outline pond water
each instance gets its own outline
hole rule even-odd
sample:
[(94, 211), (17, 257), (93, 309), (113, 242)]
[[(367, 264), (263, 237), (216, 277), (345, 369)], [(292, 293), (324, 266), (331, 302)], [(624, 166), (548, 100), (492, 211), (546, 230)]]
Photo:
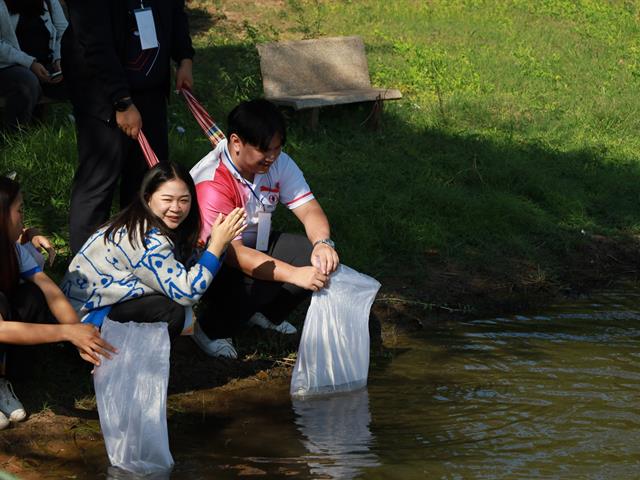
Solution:
[(350, 394), (291, 403), (285, 383), (265, 397), (257, 391), (237, 398), (235, 413), (227, 418), (204, 419), (172, 439), (172, 450), (178, 463), (171, 478), (231, 478), (247, 476), (343, 479), (432, 478), (462, 479), (543, 478), (636, 479), (640, 474), (640, 296), (627, 292), (607, 292), (584, 301), (550, 307), (542, 314), (470, 321), (427, 326), (420, 335), (400, 340), (392, 355), (371, 367), (368, 389)]
[(323, 479), (501, 479), (535, 478), (630, 479), (640, 478), (640, 295), (628, 292), (606, 292), (585, 300), (553, 306), (538, 314), (427, 325), (421, 334), (399, 339), (391, 354), (373, 361), (367, 389), (349, 394), (291, 402), (286, 381), (269, 388), (249, 388), (229, 395), (224, 415), (203, 411), (174, 414), (170, 423), (171, 448), (176, 464), (171, 479), (280, 478)]

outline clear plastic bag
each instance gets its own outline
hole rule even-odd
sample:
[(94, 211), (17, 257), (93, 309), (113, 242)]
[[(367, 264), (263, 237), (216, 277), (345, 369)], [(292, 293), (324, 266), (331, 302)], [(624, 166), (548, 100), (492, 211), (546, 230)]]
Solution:
[(376, 280), (341, 264), (330, 278), (329, 286), (318, 292), (314, 292), (305, 321), (296, 363), (292, 377), (290, 392), (293, 397), (302, 397), (354, 390), (366, 386), (369, 363), (369, 350), (370, 342), (368, 326), (370, 308), (380, 285)]
[(106, 318), (102, 325), (101, 336), (118, 349), (119, 353), (110, 360), (103, 360), (94, 372), (94, 384), (101, 427), (109, 459), (113, 466), (133, 473), (145, 475), (170, 470), (174, 464), (169, 448), (166, 414), (166, 402), (169, 371), (170, 342), (166, 323), (119, 323)]

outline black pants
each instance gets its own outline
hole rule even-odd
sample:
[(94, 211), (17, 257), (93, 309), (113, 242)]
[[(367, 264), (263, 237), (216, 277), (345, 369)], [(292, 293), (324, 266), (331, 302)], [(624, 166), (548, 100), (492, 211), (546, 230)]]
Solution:
[[(113, 196), (120, 179), (120, 207), (124, 209), (136, 196), (142, 179), (148, 168), (138, 143), (125, 135), (118, 127), (115, 121), (107, 122), (86, 114), (79, 113), (81, 109), (75, 108), (76, 119), (78, 154), (78, 165), (72, 186), (70, 212), (70, 243), (74, 255), (94, 231), (109, 218)], [(143, 124), (142, 129), (150, 144), (160, 161), (168, 161), (168, 135), (166, 93), (163, 88), (149, 91), (133, 93), (132, 97), (135, 105), (140, 112)]]
[[(208, 337), (213, 339), (230, 337), (244, 327), (251, 316), (256, 312), (262, 312), (272, 323), (279, 324), (304, 300), (310, 295), (312, 291), (287, 283), (258, 280), (244, 274), (240, 271), (224, 264), (203, 297), (201, 312), (198, 317), (199, 324)], [(275, 232), (270, 236), (268, 255), (297, 267), (310, 265), (312, 246), (307, 238), (300, 235)]]
[(166, 322), (171, 340), (179, 336), (184, 326), (185, 318), (185, 308), (162, 294), (155, 295), (144, 296), (114, 305), (108, 315), (110, 319), (120, 322), (127, 322), (132, 321), (142, 323)]
[[(51, 317), (47, 304), (45, 296), (38, 286), (31, 282), (27, 282), (18, 286), (9, 298), (4, 293), (0, 292), (0, 313), (3, 319), (9, 321), (20, 321), (28, 323), (48, 323)], [(0, 344), (0, 376), (5, 375), (5, 364), (8, 358), (16, 348), (20, 346)]]
[(9, 299), (4, 293), (0, 292), (0, 313), (5, 320), (12, 321), (20, 321), (30, 323), (47, 323), (50, 316), (46, 300), (43, 293), (38, 286), (31, 282), (26, 282), (17, 286)]
[(31, 122), (34, 110), (42, 94), (42, 89), (39, 81), (36, 75), (27, 68), (20, 65), (15, 65), (6, 68), (0, 69), (0, 96), (4, 97), (6, 102), (3, 111), (3, 123), (10, 131), (16, 129), (20, 126), (24, 126)]

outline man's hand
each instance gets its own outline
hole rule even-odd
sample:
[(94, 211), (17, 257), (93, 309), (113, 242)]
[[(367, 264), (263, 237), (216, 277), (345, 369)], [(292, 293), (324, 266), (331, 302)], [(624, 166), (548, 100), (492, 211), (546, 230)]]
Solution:
[(42, 83), (50, 83), (49, 72), (40, 62), (34, 61), (31, 66), (30, 69), (38, 78)]
[(191, 59), (182, 59), (176, 71), (176, 90), (179, 91), (184, 88), (193, 89), (193, 82), (192, 67), (193, 63)]
[(328, 276), (313, 266), (306, 266), (304, 267), (297, 267), (294, 271), (293, 275), (290, 278), (288, 282), (308, 290), (317, 291), (325, 287), (328, 281)]
[(313, 249), (311, 256), (311, 262), (313, 266), (326, 275), (329, 275), (335, 271), (339, 264), (339, 258), (337, 252), (332, 248), (330, 246), (323, 243), (318, 243)]
[(128, 136), (133, 139), (137, 139), (139, 133), (142, 127), (142, 118), (137, 108), (132, 104), (125, 110), (121, 112), (116, 110), (116, 122), (119, 128)]

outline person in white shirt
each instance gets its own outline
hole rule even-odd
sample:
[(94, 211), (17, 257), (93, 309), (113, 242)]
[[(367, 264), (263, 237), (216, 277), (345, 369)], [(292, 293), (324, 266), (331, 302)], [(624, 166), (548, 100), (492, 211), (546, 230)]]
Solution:
[[(203, 226), (200, 237), (202, 243), (207, 241), (212, 223), (219, 213), (226, 214), (238, 206), (246, 209), (248, 226), (243, 234), (231, 242), (223, 267), (203, 298), (201, 314), (193, 338), (204, 351), (213, 356), (238, 357), (230, 338), (248, 323), (286, 333), (296, 333), (296, 328), (285, 320), (292, 310), (313, 292), (322, 289), (340, 261), (330, 234), (329, 222), (323, 210), (311, 191), (300, 169), (282, 149), (287, 138), (284, 118), (275, 105), (265, 100), (253, 100), (239, 104), (229, 115), (227, 138), (190, 170), (195, 183)], [(304, 226), (306, 236), (270, 231), (271, 217), (278, 203), (284, 204)]]
[(31, 121), (38, 102), (43, 93), (50, 98), (63, 99), (67, 97), (61, 70), (61, 40), (68, 23), (58, 0), (0, 0), (0, 95), (6, 98), (4, 113), (4, 122), (10, 130), (26, 125)]

